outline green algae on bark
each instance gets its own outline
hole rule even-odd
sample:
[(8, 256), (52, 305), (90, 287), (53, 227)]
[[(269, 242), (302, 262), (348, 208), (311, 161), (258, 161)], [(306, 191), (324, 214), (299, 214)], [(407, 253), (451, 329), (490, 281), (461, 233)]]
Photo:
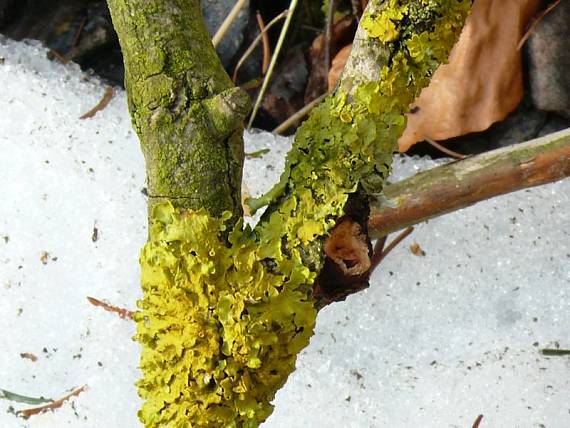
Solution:
[[(259, 225), (252, 231), (231, 211), (213, 212), (208, 208), (182, 207), (169, 201), (155, 204), (151, 212), (149, 241), (141, 253), (143, 297), (138, 303), (136, 339), (142, 344), (141, 366), (144, 378), (138, 384), (140, 394), (145, 401), (139, 415), (146, 427), (256, 427), (272, 413), (272, 399), (294, 369), (297, 354), (308, 344), (314, 328), (318, 305), (313, 295), (314, 282), (323, 264), (322, 243), (342, 215), (349, 196), (361, 188), (371, 195), (379, 194), (388, 174), (397, 139), (403, 130), (408, 106), (426, 84), (457, 38), (470, 5), (470, 1), (448, 0), (391, 1), (363, 18), (373, 43), (381, 43), (387, 55), (380, 59), (380, 79), (372, 81), (345, 78), (337, 90), (317, 108), (299, 130), (279, 184), (264, 197), (250, 202), (256, 208), (269, 203), (268, 210)], [(419, 4), (429, 9), (419, 14)], [(215, 192), (215, 189), (203, 188), (202, 192)]]
[(139, 137), (146, 163), (148, 192), (150, 209), (154, 203), (167, 200), (180, 207), (197, 209), (206, 208), (212, 215), (220, 216), (225, 209), (241, 216), (241, 174), (243, 162), (243, 121), (250, 108), (250, 99), (244, 91), (235, 87), (226, 73), (211, 43), (203, 20), (199, 0), (108, 0), (114, 26), (118, 34), (125, 65), (125, 83), (133, 126)]

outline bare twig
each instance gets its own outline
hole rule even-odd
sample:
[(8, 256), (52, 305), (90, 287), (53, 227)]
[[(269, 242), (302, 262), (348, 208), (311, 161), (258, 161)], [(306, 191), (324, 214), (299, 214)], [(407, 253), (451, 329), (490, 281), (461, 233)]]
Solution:
[(335, 6), (335, 0), (329, 0), (327, 13), (326, 20), (325, 41), (324, 52), (324, 63), (325, 75), (328, 76), (331, 63), (331, 46), (333, 34), (333, 26)]
[(24, 418), (25, 419), (37, 414), (43, 413), (49, 410), (53, 410), (59, 408), (68, 400), (74, 396), (77, 396), (81, 393), (87, 389), (87, 384), (81, 387), (74, 390), (70, 393), (63, 397), (48, 404), (41, 406), (33, 408), (16, 411), (16, 415)]
[(82, 33), (87, 20), (87, 19), (85, 16), (81, 21), (78, 29), (74, 37), (74, 39), (71, 46), (72, 49), (76, 47), (79, 43), (81, 36)]
[(217, 31), (212, 39), (212, 43), (216, 48), (223, 38), (228, 29), (229, 29), (246, 2), (246, 0), (238, 0), (234, 6)]
[(258, 36), (254, 40), (248, 48), (244, 53), (237, 63), (232, 78), (233, 82), (236, 82), (237, 73), (239, 69), (245, 61), (251, 54), (267, 32), (273, 26), (282, 19), (286, 17), (288, 12), (289, 11), (285, 10), (274, 18), (266, 25)]
[(382, 258), (382, 253), (386, 243), (387, 239), (387, 234), (377, 239), (374, 245), (371, 259), (371, 263), (370, 272), (372, 273), (376, 268), (379, 264)]
[(59, 62), (63, 64), (67, 64), (69, 61), (70, 60), (56, 50), (54, 49), (50, 49), (48, 53), (48, 58), (52, 59), (56, 59)]
[(538, 16), (532, 23), (519, 42), (517, 46), (517, 50), (520, 50), (524, 44), (532, 34), (535, 28), (544, 18), (548, 14), (559, 4), (561, 0), (555, 0), (551, 5), (541, 12)]
[(362, 13), (362, 6), (360, 0), (351, 0), (352, 13), (357, 21), (359, 21)]
[(380, 256), (379, 263), (400, 243), (408, 236), (413, 232), (414, 228), (413, 227), (409, 227), (399, 234), (385, 247)]
[(95, 117), (96, 113), (104, 109), (109, 103), (113, 97), (114, 91), (111, 86), (107, 86), (104, 94), (102, 98), (98, 103), (98, 104), (91, 109), (87, 112), (80, 116), (80, 119), (85, 119)]
[(258, 10), (256, 13), (256, 18), (260, 29), (260, 33), (262, 37), (263, 53), (262, 73), (264, 76), (267, 71), (271, 54), (270, 50), (269, 39), (267, 32), (265, 30), (265, 25), (261, 15)]
[(384, 248), (387, 236), (379, 238), (375, 246), (373, 254), (371, 261), (370, 273), (372, 273), (377, 267), (396, 246), (400, 243), (408, 236), (413, 232), (414, 228), (409, 226), (408, 228), (399, 234)]
[(369, 231), (372, 238), (382, 236), (437, 216), (463, 208), (486, 199), (518, 190), (560, 180), (570, 175), (570, 128), (550, 135), (527, 142), (489, 152), (437, 167), (396, 183), (384, 187), (384, 197), (393, 203), (387, 204), (376, 203), (372, 205), (369, 220)]
[(295, 113), (279, 125), (279, 126), (272, 130), (273, 133), (281, 134), (292, 126), (299, 122), (301, 120), (317, 105), (329, 94), (325, 93), (313, 100)]
[(93, 306), (101, 307), (105, 310), (109, 312), (116, 313), (123, 319), (133, 319), (133, 312), (123, 308), (119, 308), (89, 296), (88, 295), (87, 299)]
[(288, 9), (289, 11), (286, 18), (278, 40), (266, 75), (264, 79), (263, 84), (259, 92), (248, 123), (248, 129), (251, 127), (261, 104), (263, 98), (267, 89), (280, 52), (283, 46), (286, 34), (287, 34), (290, 24), (299, 0), (292, 0)]
[(440, 144), (433, 140), (424, 137), (424, 140), (431, 145), (442, 152), (456, 159), (463, 159), (467, 158), (467, 156), (456, 152)]

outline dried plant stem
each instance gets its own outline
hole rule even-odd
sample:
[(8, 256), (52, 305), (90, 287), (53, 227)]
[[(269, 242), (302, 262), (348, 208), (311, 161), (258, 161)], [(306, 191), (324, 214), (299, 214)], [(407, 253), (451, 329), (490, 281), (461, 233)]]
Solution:
[(313, 100), (295, 113), (279, 125), (279, 126), (272, 130), (273, 133), (281, 134), (304, 118), (308, 113), (326, 97), (329, 93), (325, 93)]
[(122, 319), (133, 319), (133, 312), (126, 309), (117, 307), (104, 302), (89, 296), (88, 295), (87, 299), (91, 304), (98, 307), (102, 307), (106, 311), (118, 314)]
[(87, 112), (80, 116), (80, 119), (85, 119), (93, 117), (97, 114), (96, 113), (104, 109), (109, 103), (112, 99), (114, 94), (114, 90), (111, 86), (107, 86), (104, 94), (101, 100), (91, 109)]
[(454, 151), (440, 144), (433, 140), (424, 137), (424, 140), (431, 145), (442, 152), (456, 159), (463, 159), (467, 158), (467, 156)]
[(234, 82), (236, 81), (237, 73), (239, 69), (245, 61), (252, 53), (259, 43), (261, 42), (268, 31), (271, 28), (279, 21), (287, 16), (288, 11), (285, 10), (274, 18), (262, 29), (260, 34), (257, 36), (244, 53), (239, 60), (234, 70), (232, 78)]
[(260, 31), (261, 36), (262, 34), (263, 49), (263, 53), (262, 74), (264, 75), (267, 71), (271, 54), (270, 49), (269, 42), (269, 38), (265, 29), (265, 25), (261, 14), (257, 10), (256, 17)]
[(87, 19), (85, 16), (81, 21), (77, 31), (74, 37), (74, 39), (71, 46), (73, 50), (79, 43), (83, 30), (87, 21)]
[(535, 28), (544, 18), (548, 14), (561, 2), (561, 0), (557, 0), (553, 2), (553, 3), (540, 13), (538, 17), (534, 20), (519, 42), (517, 46), (517, 50), (520, 50), (524, 44), (532, 34)]
[(413, 232), (414, 228), (413, 227), (409, 227), (399, 234), (385, 247), (384, 246), (386, 242), (387, 236), (379, 238), (374, 248), (374, 252), (371, 261), (371, 265), (370, 272), (373, 272), (377, 267), (396, 246), (400, 243), (408, 236)]
[(238, 0), (217, 31), (212, 39), (212, 43), (216, 48), (223, 38), (228, 29), (229, 29), (246, 2), (246, 0)]
[(324, 63), (325, 75), (328, 76), (330, 68), (331, 62), (331, 46), (333, 34), (333, 26), (335, 6), (335, 0), (329, 0), (328, 8), (327, 12), (326, 21), (325, 42), (324, 57)]
[(33, 408), (16, 411), (16, 415), (22, 417), (26, 419), (34, 415), (46, 412), (47, 411), (56, 409), (60, 407), (68, 400), (72, 397), (78, 395), (87, 389), (87, 384), (81, 387), (74, 390), (70, 393), (63, 397), (48, 404), (41, 406)]
[(483, 415), (479, 415), (476, 419), (472, 427), (473, 428), (479, 428), (479, 426), (483, 418)]
[(248, 128), (251, 128), (252, 125), (268, 87), (274, 69), (280, 52), (283, 46), (286, 35), (290, 26), (291, 21), (298, 4), (298, 0), (292, 0), (288, 9), (289, 11), (286, 18), (274, 51), (269, 67), (261, 88), (259, 92), (248, 123)]

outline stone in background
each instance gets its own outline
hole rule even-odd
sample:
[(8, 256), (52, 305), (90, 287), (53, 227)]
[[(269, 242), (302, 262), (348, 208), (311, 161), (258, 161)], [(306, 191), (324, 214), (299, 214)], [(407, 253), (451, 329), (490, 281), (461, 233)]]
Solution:
[(528, 43), (529, 63), (529, 79), (532, 98), (534, 104), (538, 109), (558, 113), (570, 119), (570, 1), (561, 1), (552, 11), (543, 18), (533, 31)]

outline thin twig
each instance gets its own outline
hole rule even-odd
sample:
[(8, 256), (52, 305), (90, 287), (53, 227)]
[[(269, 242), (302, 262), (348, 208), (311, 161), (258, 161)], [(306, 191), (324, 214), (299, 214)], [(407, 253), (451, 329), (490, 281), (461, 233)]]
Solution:
[(262, 36), (263, 54), (262, 73), (264, 76), (267, 71), (271, 54), (269, 42), (269, 38), (267, 33), (265, 30), (265, 25), (262, 16), (258, 10), (256, 13), (256, 18), (260, 29), (260, 33)]
[(408, 236), (414, 231), (414, 227), (408, 227), (394, 238), (385, 248), (382, 252), (381, 255), (379, 262), (381, 262), (392, 250)]
[(51, 55), (51, 57), (54, 57), (49, 59), (55, 59), (61, 63), (62, 64), (67, 64), (69, 61), (70, 60), (56, 50), (54, 49), (50, 49), (48, 53), (48, 55)]
[(216, 48), (223, 38), (228, 29), (229, 29), (246, 2), (246, 0), (238, 0), (217, 31), (212, 39), (212, 43)]
[(392, 250), (408, 236), (413, 232), (414, 228), (413, 227), (409, 227), (403, 231), (399, 234), (384, 248), (386, 240), (386, 236), (380, 238), (376, 244), (378, 247), (379, 251), (375, 248), (371, 262), (370, 273), (372, 273), (377, 267), (387, 256)]
[(328, 8), (327, 12), (326, 21), (324, 56), (324, 60), (325, 76), (328, 76), (330, 68), (331, 62), (331, 47), (333, 32), (333, 25), (335, 5), (335, 0), (329, 0)]
[(81, 393), (87, 389), (87, 385), (85, 385), (76, 389), (67, 395), (46, 405), (28, 409), (20, 410), (16, 412), (16, 415), (24, 418), (25, 419), (37, 414), (43, 413), (49, 410), (53, 410), (59, 408), (68, 400), (73, 396), (77, 396)]
[(384, 199), (393, 203), (372, 202), (368, 225), (369, 233), (372, 239), (474, 204), (499, 195), (556, 181), (570, 176), (570, 128), (534, 140), (487, 152), (458, 161), (448, 163), (417, 174), (404, 180), (386, 185), (383, 190)]
[(279, 126), (272, 130), (273, 133), (281, 134), (282, 133), (298, 122), (303, 118), (317, 105), (329, 94), (325, 93), (313, 100), (295, 113), (279, 125)]
[(114, 91), (111, 86), (107, 86), (104, 95), (97, 105), (81, 116), (80, 115), (80, 119), (85, 119), (95, 117), (96, 113), (104, 109), (109, 103), (113, 97)]
[(274, 51), (268, 70), (257, 98), (248, 123), (248, 129), (251, 127), (261, 104), (263, 98), (267, 89), (275, 67), (276, 62), (284, 43), (285, 37), (287, 33), (299, 0), (291, 0), (289, 10)]
[(362, 13), (361, 5), (360, 0), (351, 0), (352, 13), (357, 21), (358, 22)]
[(479, 428), (479, 426), (483, 418), (483, 416), (481, 413), (476, 419), (472, 427), (473, 428)]
[(93, 306), (101, 307), (105, 310), (109, 312), (116, 313), (123, 319), (133, 319), (133, 312), (126, 309), (117, 307), (104, 302), (89, 296), (88, 295), (87, 299)]
[(559, 4), (561, 0), (555, 0), (551, 5), (541, 12), (541, 13), (532, 23), (519, 42), (517, 46), (517, 50), (520, 50), (524, 44), (532, 34), (536, 26), (541, 22), (544, 17), (548, 14)]
[(442, 152), (456, 159), (464, 159), (468, 157), (468, 156), (459, 153), (447, 148), (433, 140), (424, 137), (424, 140), (431, 145)]
[(371, 259), (371, 263), (370, 272), (372, 273), (376, 268), (380, 262), (382, 257), (382, 253), (387, 240), (387, 235), (386, 235), (377, 239), (374, 245)]
[(83, 30), (86, 23), (87, 19), (85, 16), (81, 21), (78, 29), (75, 35), (73, 42), (71, 46), (71, 49), (74, 49), (79, 43), (80, 38)]
[(238, 61), (233, 73), (232, 80), (235, 83), (238, 71), (245, 61), (251, 54), (268, 31), (272, 27), (279, 21), (287, 16), (288, 10), (285, 10), (274, 18), (266, 25), (262, 31), (254, 40)]

